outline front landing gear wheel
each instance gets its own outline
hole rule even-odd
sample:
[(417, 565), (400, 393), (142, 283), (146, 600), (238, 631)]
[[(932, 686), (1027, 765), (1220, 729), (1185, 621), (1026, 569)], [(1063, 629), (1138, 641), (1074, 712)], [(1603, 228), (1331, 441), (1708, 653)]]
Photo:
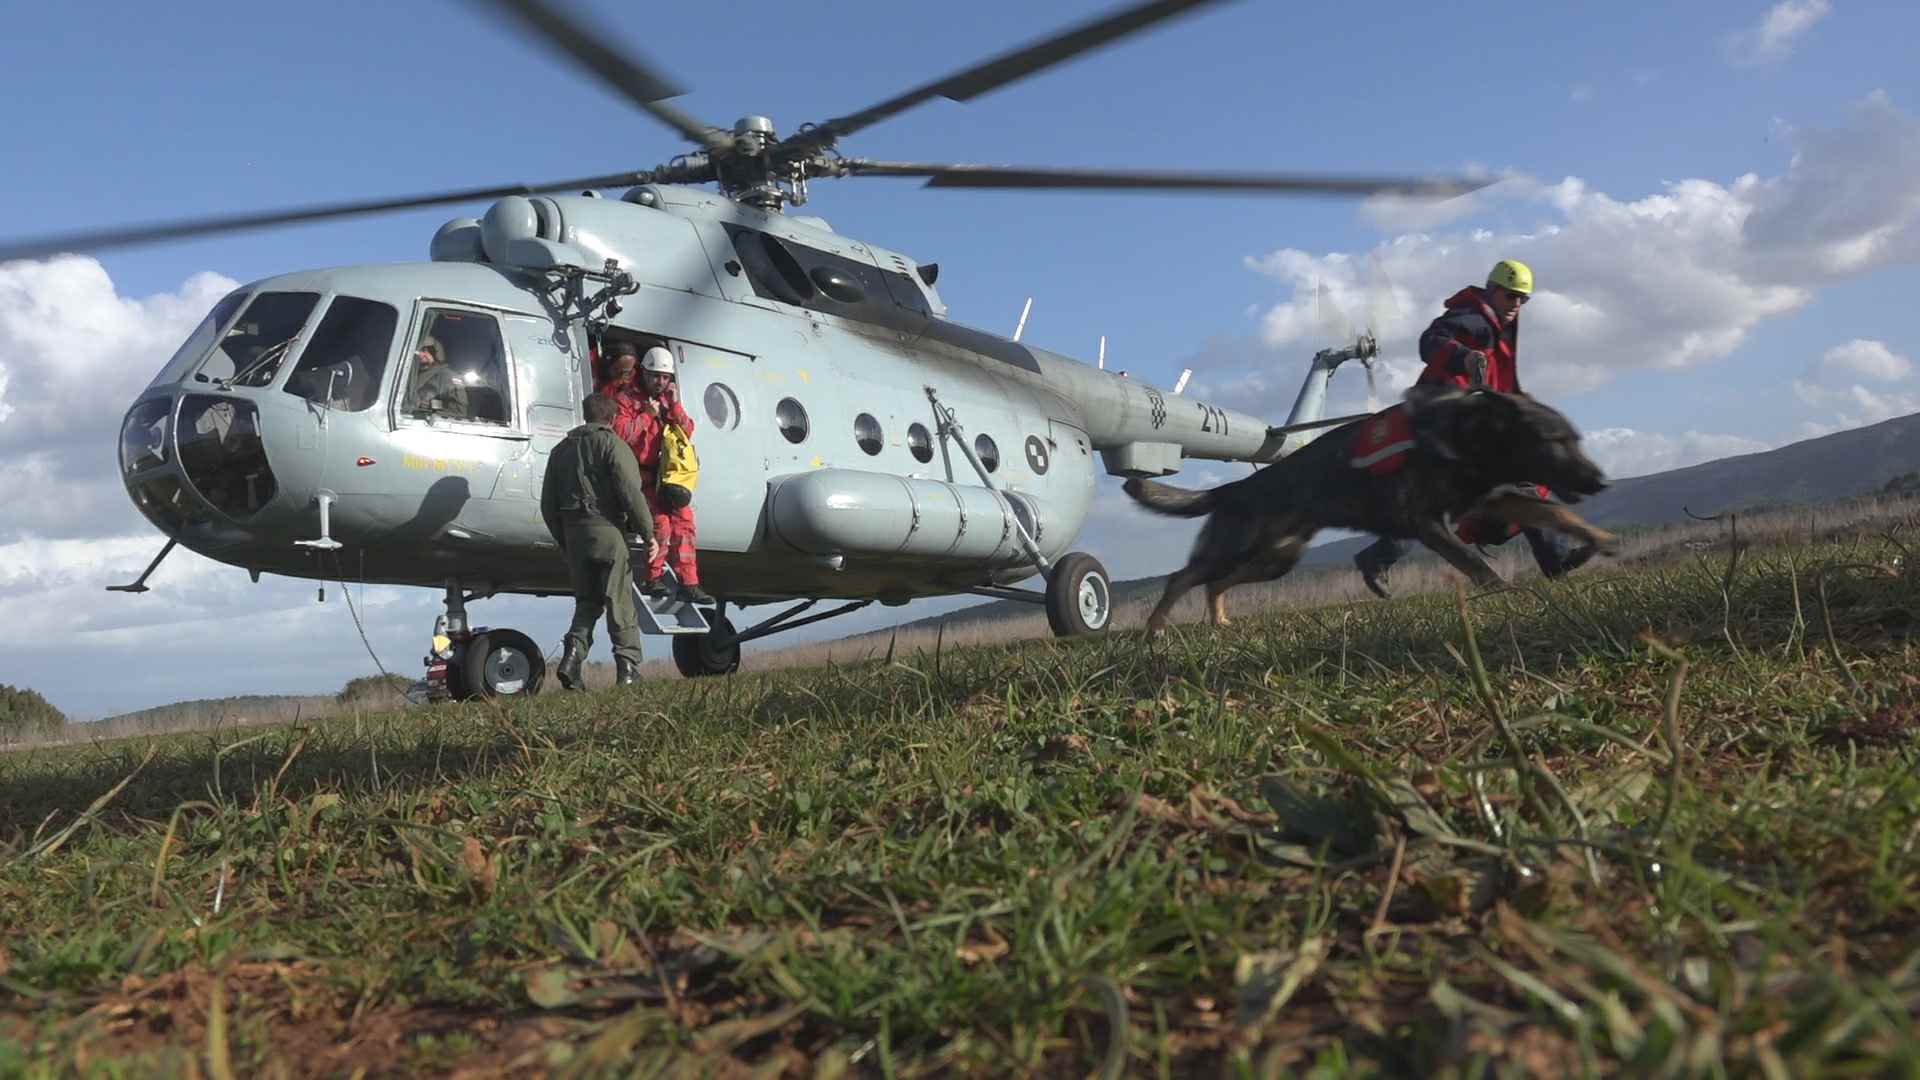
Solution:
[(736, 639), (737, 631), (726, 617), (716, 613), (710, 620), (711, 630), (706, 634), (682, 634), (672, 637), (672, 651), (676, 666), (683, 676), (690, 678), (730, 674), (738, 670), (740, 662), (740, 644)]
[(539, 647), (526, 635), (510, 629), (493, 629), (477, 635), (467, 643), (461, 662), (461, 697), (467, 699), (533, 695), (539, 688), (545, 676), (545, 659)]
[(1104, 568), (1098, 560), (1086, 553), (1072, 551), (1055, 562), (1047, 584), (1045, 605), (1049, 623), (1055, 635), (1061, 637), (1076, 636), (1104, 631), (1110, 622), (1112, 613), (1112, 597), (1110, 581)]

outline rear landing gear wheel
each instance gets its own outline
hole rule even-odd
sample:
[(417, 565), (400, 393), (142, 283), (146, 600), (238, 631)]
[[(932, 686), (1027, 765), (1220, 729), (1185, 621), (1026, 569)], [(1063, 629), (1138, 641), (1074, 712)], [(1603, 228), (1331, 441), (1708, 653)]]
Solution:
[(1106, 570), (1096, 558), (1083, 552), (1072, 552), (1055, 561), (1047, 584), (1045, 605), (1049, 624), (1057, 637), (1077, 636), (1104, 631), (1110, 623), (1112, 612), (1111, 586)]
[(716, 612), (710, 619), (711, 630), (706, 634), (682, 634), (672, 637), (672, 651), (676, 666), (683, 676), (690, 678), (730, 674), (738, 670), (741, 652), (736, 630), (727, 617)]
[(463, 699), (484, 699), (513, 696), (530, 696), (537, 692), (545, 676), (545, 659), (539, 647), (526, 635), (510, 629), (493, 629), (478, 635), (468, 642), (461, 662), (460, 681)]

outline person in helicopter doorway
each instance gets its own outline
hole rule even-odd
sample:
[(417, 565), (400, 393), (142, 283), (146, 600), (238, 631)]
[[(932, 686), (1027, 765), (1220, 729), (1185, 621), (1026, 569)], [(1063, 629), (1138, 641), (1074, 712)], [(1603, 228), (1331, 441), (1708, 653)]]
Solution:
[(609, 346), (596, 392), (619, 398), (623, 392), (638, 394), (637, 376), (639, 353), (638, 347), (634, 343), (622, 341)]
[(431, 413), (451, 418), (466, 418), (470, 412), (465, 383), (446, 365), (444, 347), (436, 338), (429, 336), (422, 339), (414, 354), (416, 366), (412, 382), (411, 399), (413, 411)]
[[(629, 443), (639, 464), (660, 548), (650, 561), (644, 590), (649, 597), (660, 599), (668, 596), (663, 570), (670, 564), (679, 584), (679, 598), (696, 603), (711, 603), (714, 599), (699, 588), (696, 549), (696, 530), (690, 492), (676, 485), (663, 485), (659, 482), (664, 426), (670, 424), (691, 440), (695, 425), (679, 399), (674, 356), (667, 348), (656, 346), (646, 349), (639, 359), (638, 387), (609, 382), (610, 395), (621, 401), (621, 416), (614, 429)], [(617, 347), (609, 371), (617, 371), (624, 352), (634, 347), (624, 343)]]
[(594, 625), (604, 613), (616, 661), (616, 682), (623, 686), (637, 681), (641, 659), (640, 630), (632, 593), (628, 533), (644, 537), (650, 560), (660, 550), (639, 469), (630, 449), (611, 427), (619, 406), (611, 396), (595, 393), (583, 401), (584, 423), (573, 429), (548, 455), (541, 496), (542, 518), (566, 560), (576, 608), (556, 674), (566, 689), (583, 689), (582, 665), (591, 648)]
[[(1527, 264), (1506, 258), (1492, 267), (1484, 287), (1467, 286), (1446, 300), (1444, 313), (1432, 321), (1419, 340), (1419, 354), (1425, 366), (1414, 385), (1454, 386), (1506, 393), (1522, 392), (1516, 367), (1520, 309), (1530, 300), (1534, 278)], [(1589, 560), (1596, 551), (1590, 544), (1575, 548), (1565, 534), (1532, 527), (1523, 528), (1471, 515), (1456, 525), (1456, 533), (1464, 543), (1495, 547), (1523, 534), (1544, 577), (1563, 577)], [(1367, 587), (1382, 598), (1388, 595), (1382, 585), (1390, 570), (1409, 551), (1409, 541), (1383, 536), (1353, 557)], [(1535, 485), (1519, 485), (1503, 490), (1546, 497), (1546, 490)]]

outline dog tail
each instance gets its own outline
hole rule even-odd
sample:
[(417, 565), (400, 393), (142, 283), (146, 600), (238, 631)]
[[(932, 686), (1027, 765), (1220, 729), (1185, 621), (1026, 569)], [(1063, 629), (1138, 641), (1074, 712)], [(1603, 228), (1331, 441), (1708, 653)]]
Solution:
[(1180, 517), (1200, 517), (1212, 512), (1217, 502), (1217, 489), (1194, 491), (1136, 477), (1128, 479), (1123, 485), (1123, 490), (1143, 506), (1156, 513)]

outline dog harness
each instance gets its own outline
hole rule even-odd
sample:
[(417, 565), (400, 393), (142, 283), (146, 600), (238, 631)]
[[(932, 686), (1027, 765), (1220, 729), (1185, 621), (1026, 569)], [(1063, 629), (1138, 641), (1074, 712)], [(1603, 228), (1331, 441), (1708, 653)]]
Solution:
[(1351, 438), (1349, 444), (1349, 462), (1352, 467), (1365, 470), (1374, 475), (1390, 475), (1405, 466), (1407, 455), (1416, 445), (1408, 412), (1404, 403), (1389, 407), (1360, 424), (1359, 429)]

